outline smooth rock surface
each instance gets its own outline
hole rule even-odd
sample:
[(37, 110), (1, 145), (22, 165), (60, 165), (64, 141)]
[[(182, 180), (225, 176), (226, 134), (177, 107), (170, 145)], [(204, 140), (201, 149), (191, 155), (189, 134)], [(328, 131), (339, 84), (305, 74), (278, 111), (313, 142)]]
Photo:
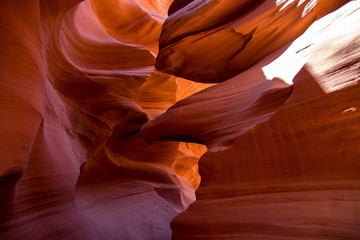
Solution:
[[(171, 237), (170, 221), (195, 200), (194, 189), (200, 181), (197, 169), (197, 162), (205, 147), (168, 142), (151, 144), (145, 143), (136, 133), (143, 123), (157, 116), (182, 97), (187, 96), (204, 87), (154, 70), (155, 58), (146, 46), (130, 38), (127, 42), (120, 42), (109, 35), (103, 27), (94, 13), (90, 1), (28, 1), (1, 2), (1, 47), (2, 51), (1, 66), (1, 115), (3, 119), (0, 128), (2, 142), (0, 168), (1, 204), (0, 239), (116, 239), (162, 239)], [(178, 158), (192, 163), (174, 165)], [(165, 1), (162, 8), (166, 12)]]
[(252, 66), (263, 58), (300, 36), (313, 22), (349, 1), (348, 0), (340, 1), (286, 1), (275, 1), (271, 0), (255, 1), (239, 1), (233, 0), (221, 1), (210, 0), (206, 1), (195, 1), (170, 16), (165, 22), (160, 39), (160, 51), (157, 59), (156, 68), (162, 71), (199, 82), (221, 82), (233, 77)]
[(359, 239), (360, 234), (359, 113), (359, 60), (360, 1), (288, 0), (240, 1), (230, 0), (183, 1), (175, 0), (50, 0), (0, 1), (0, 118), (0, 239), (184, 239)]

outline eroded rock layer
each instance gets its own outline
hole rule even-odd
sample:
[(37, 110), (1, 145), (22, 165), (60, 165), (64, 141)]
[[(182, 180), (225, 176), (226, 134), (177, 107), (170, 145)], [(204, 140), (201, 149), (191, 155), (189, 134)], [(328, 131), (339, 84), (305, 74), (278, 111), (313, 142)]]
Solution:
[(0, 89), (1, 93), (0, 104), (0, 239), (300, 239), (356, 239), (360, 237), (359, 206), (359, 116), (360, 1), (284, 0), (245, 1), (95, 0), (14, 0), (0, 2)]
[[(181, 97), (185, 97), (205, 87), (154, 70), (155, 58), (150, 45), (138, 41), (125, 29), (130, 35), (125, 42), (120, 42), (109, 35), (112, 30), (101, 27), (106, 18), (99, 21), (92, 9), (97, 13), (103, 8), (96, 8), (97, 1), (91, 5), (90, 1), (28, 1), (1, 2), (1, 27), (2, 70), (1, 81), (3, 94), (1, 112), (4, 119), (1, 125), (2, 154), (0, 171), (2, 178), (0, 235), (2, 239), (42, 239), (53, 238), (90, 239), (150, 239), (171, 238), (170, 221), (195, 200), (194, 191), (200, 181), (197, 169), (197, 162), (205, 147), (177, 142), (148, 144), (136, 134), (142, 124), (162, 113)], [(159, 1), (156, 5), (166, 10), (169, 3)], [(148, 3), (144, 2), (134, 7), (141, 10)], [(127, 19), (131, 23), (142, 16), (129, 15), (134, 19)], [(161, 33), (148, 29), (155, 36)], [(113, 10), (109, 1), (108, 11)], [(121, 8), (116, 11), (128, 11)], [(138, 32), (142, 36), (147, 34)]]
[(162, 71), (199, 82), (220, 82), (228, 79), (247, 69), (266, 56), (300, 36), (313, 22), (347, 2), (349, 0), (339, 1), (275, 1), (270, 0), (258, 1), (214, 1), (194, 1), (170, 16), (165, 22), (160, 40), (160, 52), (157, 58), (156, 67)]
[[(295, 52), (308, 51), (304, 60), (305, 64), (293, 79), (292, 92), (271, 117), (254, 126), (254, 120), (249, 121), (248, 128), (236, 136), (230, 146), (209, 145), (210, 149), (199, 161), (199, 171), (203, 181), (196, 193), (197, 201), (187, 210), (172, 221), (173, 239), (330, 239), (334, 237), (341, 239), (356, 239), (360, 237), (359, 199), (360, 195), (358, 150), (359, 146), (359, 97), (360, 89), (358, 83), (360, 79), (358, 46), (359, 42), (360, 4), (354, 1), (314, 24), (299, 40), (307, 40), (306, 49), (302, 47)], [(182, 110), (171, 110), (158, 118), (157, 125), (168, 125), (173, 116), (186, 114), (195, 108), (200, 111), (217, 97), (206, 99), (212, 92), (224, 86), (235, 78), (208, 89), (178, 103)], [(185, 135), (200, 136), (208, 142), (218, 142), (218, 136), (210, 134), (202, 135), (202, 128), (212, 123), (194, 119), (194, 124), (201, 125), (193, 128), (193, 124), (183, 123), (175, 129)], [(279, 90), (272, 90), (273, 95), (261, 104), (252, 106), (250, 116), (259, 116), (277, 100), (281, 97)], [(249, 109), (241, 108), (242, 104), (235, 101), (238, 92), (233, 88), (227, 90), (232, 96), (233, 109), (245, 109), (237, 122), (238, 129), (243, 126)], [(208, 119), (216, 116), (219, 122), (228, 125), (227, 119), (234, 114), (226, 115), (226, 104), (223, 111), (209, 113)], [(217, 133), (229, 134), (226, 127), (218, 123)], [(189, 99), (203, 95), (206, 100), (201, 103)], [(277, 60), (290, 55), (295, 44)], [(148, 124), (144, 130), (147, 135), (151, 129), (158, 127)], [(252, 92), (254, 88), (248, 88), (248, 94)], [(246, 76), (246, 72), (238, 76)], [(173, 132), (167, 134), (172, 137)]]

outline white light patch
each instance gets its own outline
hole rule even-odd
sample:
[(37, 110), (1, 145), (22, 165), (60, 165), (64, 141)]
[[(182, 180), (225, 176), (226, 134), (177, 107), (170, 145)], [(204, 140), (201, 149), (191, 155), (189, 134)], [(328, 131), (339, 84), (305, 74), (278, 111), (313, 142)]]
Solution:
[(355, 107), (350, 107), (352, 108), (345, 109), (342, 113), (342, 114), (352, 112), (354, 112), (358, 109)]
[(276, 6), (278, 6), (287, 1), (288, 0), (276, 0)]
[(302, 18), (308, 14), (316, 5), (318, 1), (319, 0), (312, 0), (308, 3), (307, 3), (304, 9), (302, 14)]
[(283, 54), (274, 61), (267, 65), (262, 68), (262, 70), (267, 79), (270, 80), (276, 77), (281, 79), (285, 82), (289, 84), (293, 84), (293, 79), (295, 76), (301, 69), (307, 61), (312, 49), (314, 46), (313, 41), (315, 37), (310, 34), (304, 34), (291, 44), (286, 50)]
[(300, 0), (298, 3), (297, 7), (298, 7), (303, 4), (306, 0)]
[[(269, 81), (276, 77), (285, 81), (286, 83), (291, 84), (295, 76), (307, 61), (313, 49), (322, 45), (326, 42), (339, 36), (351, 36), (351, 32), (359, 29), (358, 25), (360, 17), (360, 1), (352, 1), (336, 11), (316, 21), (307, 29), (305, 33), (295, 40), (281, 56), (274, 61), (262, 68), (264, 74)], [(314, 0), (308, 3), (312, 9), (318, 1)], [(336, 42), (332, 43), (336, 45)]]
[(280, 10), (280, 11), (284, 9), (289, 5), (295, 1), (296, 0), (288, 0)]

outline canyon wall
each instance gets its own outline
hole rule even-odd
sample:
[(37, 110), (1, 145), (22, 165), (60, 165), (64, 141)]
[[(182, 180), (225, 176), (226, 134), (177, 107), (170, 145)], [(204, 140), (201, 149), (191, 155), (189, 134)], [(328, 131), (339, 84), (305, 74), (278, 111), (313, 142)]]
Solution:
[(360, 77), (360, 1), (288, 0), (239, 1), (231, 0), (194, 0), (105, 0), (15, 0), (0, 2), (1, 93), (0, 106), (1, 121), (0, 128), (0, 239), (308, 239), (360, 239), (360, 163), (357, 158), (360, 152), (360, 88), (358, 84)]

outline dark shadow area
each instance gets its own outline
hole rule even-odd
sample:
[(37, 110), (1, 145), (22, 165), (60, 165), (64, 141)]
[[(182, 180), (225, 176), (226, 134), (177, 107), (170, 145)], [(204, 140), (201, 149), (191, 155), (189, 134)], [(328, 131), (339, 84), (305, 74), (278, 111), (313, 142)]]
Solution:
[(2, 224), (8, 220), (10, 216), (11, 212), (12, 201), (14, 197), (15, 192), (15, 188), (18, 181), (22, 176), (22, 172), (19, 172), (3, 177), (0, 178), (0, 232), (2, 232)]
[(170, 6), (168, 10), (168, 14), (169, 16), (177, 11), (181, 9), (187, 5), (194, 1), (195, 0), (180, 0), (182, 1), (175, 0)]

